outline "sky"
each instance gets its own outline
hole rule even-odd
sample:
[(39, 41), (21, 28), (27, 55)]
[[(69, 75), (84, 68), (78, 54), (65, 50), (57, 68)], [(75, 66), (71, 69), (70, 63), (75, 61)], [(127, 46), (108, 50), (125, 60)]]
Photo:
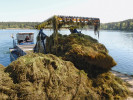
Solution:
[(133, 19), (133, 0), (0, 0), (0, 22), (9, 22), (7, 21), (13, 22), (11, 21), (20, 22), (41, 22), (45, 20), (54, 15), (61, 15), (74, 16), (89, 17), (100, 18), (101, 23), (115, 22), (124, 20), (129, 19)]

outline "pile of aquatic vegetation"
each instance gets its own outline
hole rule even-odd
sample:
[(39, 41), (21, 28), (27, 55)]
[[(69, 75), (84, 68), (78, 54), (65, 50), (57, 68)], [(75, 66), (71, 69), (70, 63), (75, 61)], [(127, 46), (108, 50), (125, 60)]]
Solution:
[(108, 55), (108, 51), (104, 45), (99, 43), (98, 42), (97, 40), (92, 38), (92, 37), (86, 35), (80, 34), (78, 34), (74, 33), (76, 34), (64, 35), (58, 35), (58, 43), (57, 47), (55, 46), (54, 45), (53, 40), (53, 35), (51, 35), (48, 39), (47, 37), (46, 49), (47, 47), (47, 52), (50, 53), (54, 54), (60, 57), (65, 60), (70, 61), (75, 65), (78, 69), (83, 70), (89, 74), (87, 75), (92, 75), (96, 76), (97, 74), (102, 73), (109, 70), (114, 66), (116, 65), (116, 63), (110, 55)]
[(15, 88), (15, 84), (14, 84), (12, 79), (11, 78), (10, 76), (9, 78), (9, 73), (3, 72), (5, 71), (5, 67), (1, 65), (0, 66), (0, 100), (5, 100), (9, 99), (12, 100), (16, 98), (16, 93), (14, 89)]
[[(40, 54), (33, 53), (23, 56), (19, 58), (15, 61), (11, 63), (8, 67), (4, 68), (3, 66), (0, 66), (0, 99), (7, 99), (38, 100), (93, 100), (121, 100), (125, 98), (130, 94), (126, 87), (124, 82), (120, 79), (115, 76), (108, 70), (116, 64), (112, 57), (109, 56), (107, 50), (104, 45), (101, 44), (91, 37), (80, 34), (72, 34), (68, 36), (59, 35), (58, 41), (59, 43), (58, 48), (54, 47), (52, 36), (47, 39), (47, 48), (49, 48), (48, 52), (54, 54), (46, 54), (46, 55), (39, 53)], [(57, 52), (54, 51), (57, 49)]]
[(94, 78), (89, 78), (86, 73), (82, 70), (78, 70), (73, 64), (73, 63), (69, 61), (65, 61), (60, 58), (55, 56), (56, 55), (49, 54), (45, 55), (41, 54), (36, 54), (32, 53), (19, 58), (15, 61), (11, 63), (8, 67), (4, 68), (2, 65), (0, 68), (0, 75), (2, 79), (1, 78), (0, 87), (0, 97), (3, 99), (15, 99), (32, 100), (30, 99), (37, 100), (73, 100), (71, 99), (78, 100), (102, 100), (121, 99), (127, 97), (129, 92), (128, 91), (124, 83), (109, 72), (103, 73), (98, 75)]

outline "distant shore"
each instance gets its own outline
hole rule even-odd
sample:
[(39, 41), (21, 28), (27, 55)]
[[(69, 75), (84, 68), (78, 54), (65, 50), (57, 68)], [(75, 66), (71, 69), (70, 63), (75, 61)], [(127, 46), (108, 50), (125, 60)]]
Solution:
[(36, 29), (34, 28), (4, 28), (7, 29)]
[(33, 30), (29, 28), (7, 28), (5, 29), (0, 29), (1, 30)]

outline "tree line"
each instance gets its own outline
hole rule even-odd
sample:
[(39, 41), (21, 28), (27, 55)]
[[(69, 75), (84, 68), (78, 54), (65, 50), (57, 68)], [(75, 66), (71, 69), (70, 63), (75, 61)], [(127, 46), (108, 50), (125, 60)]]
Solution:
[(133, 19), (130, 19), (122, 21), (118, 22), (114, 22), (110, 23), (101, 24), (100, 28), (104, 30), (118, 30), (129, 31), (133, 31)]
[[(129, 31), (133, 31), (133, 19), (131, 19), (127, 20), (118, 22), (106, 23), (102, 23), (100, 26), (101, 29), (106, 30), (120, 30)], [(36, 25), (37, 25), (41, 22), (0, 22), (0, 29), (8, 29), (13, 28), (20, 29), (18, 28), (23, 29), (34, 29)]]
[(0, 22), (0, 29), (7, 29), (14, 28), (18, 29), (16, 28), (27, 29), (34, 29), (36, 27), (34, 26), (40, 23), (38, 22)]

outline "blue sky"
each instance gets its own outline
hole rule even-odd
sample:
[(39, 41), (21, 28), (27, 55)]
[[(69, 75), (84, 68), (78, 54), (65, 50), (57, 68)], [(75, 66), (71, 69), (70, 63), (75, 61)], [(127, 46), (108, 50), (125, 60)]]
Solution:
[(0, 0), (0, 22), (3, 21), (20, 21), (18, 22), (27, 21), (31, 21), (29, 22), (35, 21), (33, 22), (39, 21), (39, 22), (43, 21), (48, 18), (54, 15), (69, 15), (75, 16), (94, 17), (99, 17), (102, 23), (110, 22), (121, 21), (127, 19), (132, 19), (133, 17), (133, 8), (132, 3), (133, 5), (133, 0)]

